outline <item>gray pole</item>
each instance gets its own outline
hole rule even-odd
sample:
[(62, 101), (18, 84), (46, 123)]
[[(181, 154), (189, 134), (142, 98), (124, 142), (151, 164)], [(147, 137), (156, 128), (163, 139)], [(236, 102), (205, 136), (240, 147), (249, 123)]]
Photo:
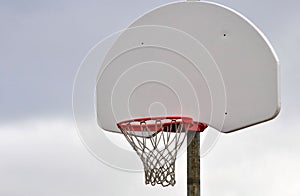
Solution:
[[(201, 195), (200, 190), (201, 192), (200, 185), (200, 132), (188, 132), (187, 137), (187, 142), (190, 142), (187, 149), (187, 196), (199, 196)], [(186, 0), (189, 1), (200, 1), (198, 0)]]
[(190, 142), (187, 149), (187, 196), (200, 196), (200, 132), (197, 132), (189, 131), (187, 135), (187, 142)]

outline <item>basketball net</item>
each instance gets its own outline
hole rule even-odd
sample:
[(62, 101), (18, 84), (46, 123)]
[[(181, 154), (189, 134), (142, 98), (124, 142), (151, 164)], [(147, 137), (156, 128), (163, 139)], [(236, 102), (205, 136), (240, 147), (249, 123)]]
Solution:
[(188, 131), (196, 127), (196, 131), (203, 131), (207, 126), (201, 123), (194, 123), (192, 119), (188, 117), (158, 117), (154, 118), (144, 118), (124, 121), (117, 124), (122, 133), (141, 159), (143, 163), (145, 175), (145, 183), (153, 185), (160, 184), (165, 187), (170, 185), (174, 186), (176, 182), (175, 179), (175, 164), (178, 151), (184, 142)]

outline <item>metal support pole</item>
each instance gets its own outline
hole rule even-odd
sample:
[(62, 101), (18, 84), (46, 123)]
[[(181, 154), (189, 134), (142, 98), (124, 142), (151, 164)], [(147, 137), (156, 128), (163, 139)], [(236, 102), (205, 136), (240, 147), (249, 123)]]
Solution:
[[(200, 143), (200, 132), (188, 132), (187, 137), (187, 141), (190, 142), (187, 149), (187, 196), (199, 196), (201, 195), (200, 190)], [(200, 1), (198, 0), (186, 0), (189, 1)]]
[(187, 141), (190, 142), (187, 149), (187, 196), (200, 196), (200, 132), (195, 132), (189, 131), (187, 135)]

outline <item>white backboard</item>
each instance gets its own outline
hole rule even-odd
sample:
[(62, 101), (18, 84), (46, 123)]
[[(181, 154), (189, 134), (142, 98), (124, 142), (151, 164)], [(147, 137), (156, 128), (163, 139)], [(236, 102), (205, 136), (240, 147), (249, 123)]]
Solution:
[(233, 10), (218, 4), (207, 2), (189, 1), (191, 2), (178, 2), (162, 6), (147, 13), (138, 19), (127, 29), (123, 31), (107, 53), (104, 61), (99, 62), (101, 69), (99, 73), (96, 92), (98, 125), (105, 130), (118, 132), (117, 122), (130, 119), (154, 116), (188, 116), (199, 122), (205, 123), (222, 132), (231, 132), (272, 119), (278, 115), (280, 109), (279, 86), (279, 68), (278, 59), (271, 45), (264, 35), (248, 20), (240, 14)]

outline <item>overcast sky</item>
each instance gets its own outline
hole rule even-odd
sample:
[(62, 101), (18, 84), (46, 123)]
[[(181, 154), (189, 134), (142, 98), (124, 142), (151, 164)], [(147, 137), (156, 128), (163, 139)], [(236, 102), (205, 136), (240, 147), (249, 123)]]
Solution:
[[(184, 155), (178, 159), (176, 175), (177, 183), (174, 187), (163, 188), (159, 186), (153, 187), (144, 184), (144, 174), (121, 171), (105, 165), (89, 153), (79, 139), (72, 113), (72, 86), (77, 69), (88, 51), (98, 42), (108, 35), (124, 28), (145, 11), (172, 1), (162, 0), (143, 1), (139, 0), (103, 0), (83, 1), (59, 0), (55, 1), (37, 0), (0, 0), (0, 196), (54, 196), (143, 195), (186, 195), (186, 164)], [(217, 0), (213, 2), (221, 3), (242, 13), (258, 26), (270, 40), (279, 57), (281, 66), (281, 91), (282, 107), (280, 115), (275, 120), (231, 134), (222, 135), (214, 149), (202, 159), (202, 193), (206, 196), (261, 196), (300, 196), (300, 127), (299, 123), (300, 95), (299, 85), (300, 79), (299, 53), (300, 49), (300, 2), (296, 0), (279, 1), (263, 0), (257, 1)]]

